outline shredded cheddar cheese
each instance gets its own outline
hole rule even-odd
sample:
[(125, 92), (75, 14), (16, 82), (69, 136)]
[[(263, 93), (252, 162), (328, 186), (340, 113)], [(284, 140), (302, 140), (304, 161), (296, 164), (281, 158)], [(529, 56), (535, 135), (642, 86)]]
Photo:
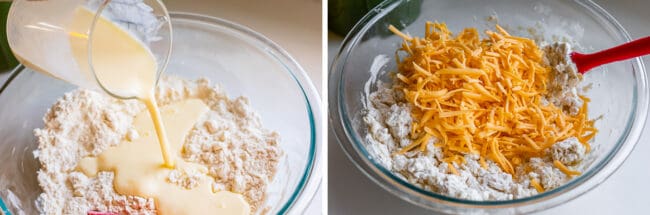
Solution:
[(454, 174), (455, 175), (460, 175), (456, 168), (451, 164), (448, 164), (449, 169), (450, 173)]
[[(486, 167), (485, 159), (489, 159), (498, 164), (503, 171), (514, 174), (517, 167), (532, 158), (544, 156), (545, 150), (557, 142), (574, 136), (589, 149), (589, 140), (593, 138), (596, 132), (593, 121), (587, 118), (587, 98), (581, 97), (585, 102), (576, 115), (569, 115), (556, 106), (542, 101), (549, 81), (550, 67), (543, 62), (543, 53), (531, 39), (512, 36), (499, 26), (495, 26), (498, 32), (486, 31), (488, 38), (481, 40), (478, 31), (473, 28), (466, 29), (454, 36), (443, 23), (426, 22), (425, 36), (421, 38), (404, 34), (391, 25), (389, 29), (404, 40), (395, 56), (399, 67), (394, 79), (399, 82), (397, 89), (402, 91), (412, 107), (411, 114), (414, 120), (411, 130), (412, 144), (401, 149), (399, 154), (414, 150), (426, 150), (427, 143), (434, 137), (438, 139), (435, 145), (441, 147), (445, 162), (463, 163), (465, 154), (479, 154), (481, 166)], [(576, 175), (560, 163), (564, 168), (564, 172), (570, 175)], [(533, 185), (539, 191), (542, 187), (535, 181)], [(452, 167), (450, 172), (457, 172)]]
[(532, 179), (531, 178), (530, 183), (537, 191), (537, 192), (541, 193), (545, 191), (545, 190), (541, 185), (536, 179)]
[(559, 161), (555, 159), (553, 163), (555, 167), (556, 167), (565, 174), (569, 176), (581, 175), (579, 174), (582, 174), (578, 171), (571, 170)]

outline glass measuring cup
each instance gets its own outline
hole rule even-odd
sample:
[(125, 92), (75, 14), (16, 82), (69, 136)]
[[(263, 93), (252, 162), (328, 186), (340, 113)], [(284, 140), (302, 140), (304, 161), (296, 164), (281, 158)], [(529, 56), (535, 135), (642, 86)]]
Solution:
[[(167, 10), (160, 0), (15, 0), (12, 4), (7, 20), (7, 37), (13, 53), (22, 64), (35, 70), (84, 88), (103, 91), (115, 97), (126, 99), (135, 98), (135, 95), (122, 93), (117, 89), (107, 88), (95, 74), (92, 62), (93, 52), (97, 51), (92, 49), (93, 33), (97, 22), (103, 19), (108, 20), (127, 32), (145, 46), (156, 59), (157, 67), (156, 77), (151, 80), (156, 81), (165, 68), (171, 53), (172, 33), (170, 18)], [(88, 54), (83, 58), (75, 57), (72, 41), (87, 48)], [(78, 10), (83, 9), (93, 12), (95, 16), (79, 22)], [(115, 40), (115, 46), (121, 45)], [(126, 63), (118, 61), (114, 64)]]

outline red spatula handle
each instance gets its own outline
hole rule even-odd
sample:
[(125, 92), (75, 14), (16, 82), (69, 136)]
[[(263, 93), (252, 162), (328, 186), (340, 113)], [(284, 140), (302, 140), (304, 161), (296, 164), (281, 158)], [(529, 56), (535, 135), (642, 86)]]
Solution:
[(570, 55), (572, 60), (575, 64), (581, 74), (585, 73), (591, 69), (598, 66), (614, 62), (628, 59), (645, 55), (650, 54), (650, 36), (632, 41), (615, 47), (598, 52), (590, 54), (584, 54), (573, 52)]

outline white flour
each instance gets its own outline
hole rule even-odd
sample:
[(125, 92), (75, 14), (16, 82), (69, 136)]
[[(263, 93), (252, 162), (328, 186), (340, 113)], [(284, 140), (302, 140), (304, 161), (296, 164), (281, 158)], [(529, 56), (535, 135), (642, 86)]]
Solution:
[[(533, 179), (537, 180), (547, 191), (556, 188), (572, 179), (554, 166), (552, 162), (555, 158), (571, 168), (584, 158), (586, 149), (574, 137), (554, 144), (549, 150), (548, 156), (541, 158), (532, 158), (528, 161), (529, 171), (524, 170), (523, 165), (516, 170), (515, 177), (502, 171), (497, 164), (487, 159), (487, 168), (483, 168), (478, 161), (478, 155), (465, 155), (466, 163), (461, 165), (453, 164), (459, 174), (455, 175), (449, 172), (448, 164), (441, 161), (443, 157), (439, 147), (433, 145), (437, 140), (433, 137), (428, 144), (425, 152), (416, 150), (401, 154), (396, 153), (402, 148), (410, 144), (409, 133), (413, 119), (410, 114), (410, 107), (405, 101), (401, 92), (392, 89), (390, 85), (382, 82), (373, 77), (368, 81), (376, 85), (377, 90), (371, 93), (366, 89), (365, 93), (366, 99), (364, 103), (367, 111), (363, 119), (368, 127), (368, 133), (366, 137), (366, 148), (377, 161), (381, 165), (399, 177), (423, 189), (458, 198), (480, 201), (491, 200), (507, 200), (527, 197), (538, 193), (529, 182)], [(552, 86), (558, 87), (552, 97), (547, 98), (552, 102), (570, 112), (579, 107), (583, 103), (574, 101), (577, 97), (575, 86), (579, 80), (572, 79), (577, 77), (574, 70), (565, 69), (570, 67), (555, 66), (556, 70)], [(378, 75), (378, 71), (385, 62), (383, 57), (378, 56), (373, 63), (371, 74), (374, 76)], [(555, 59), (551, 62), (567, 63), (566, 59)], [(565, 99), (556, 99), (555, 95), (561, 96)], [(565, 55), (556, 55), (555, 57), (565, 57)]]
[(575, 115), (579, 110), (583, 103), (583, 102), (578, 95), (578, 85), (582, 79), (582, 77), (571, 64), (571, 59), (567, 57), (569, 55), (571, 48), (569, 44), (565, 43), (553, 43), (542, 48), (545, 54), (544, 62), (551, 66), (550, 80), (545, 97), (547, 101), (552, 103), (556, 106), (561, 108), (572, 115)]
[[(39, 141), (39, 147), (34, 153), (41, 163), (42, 167), (38, 172), (38, 180), (44, 192), (40, 196), (38, 202), (44, 214), (85, 214), (90, 210), (118, 212), (122, 214), (156, 214), (154, 199), (116, 194), (113, 188), (113, 172), (100, 172), (96, 178), (90, 178), (74, 169), (81, 158), (100, 154), (103, 150), (129, 139), (137, 138), (138, 134), (133, 128), (132, 121), (135, 115), (144, 110), (144, 105), (134, 100), (118, 100), (103, 94), (86, 90), (77, 90), (67, 94), (55, 103), (44, 117), (45, 127), (34, 131)], [(187, 81), (171, 78), (163, 78), (157, 89), (157, 98), (161, 106), (189, 98), (199, 98), (211, 109), (186, 136), (183, 159), (202, 164), (208, 168), (210, 176), (215, 180), (213, 187), (217, 190), (226, 190), (242, 194), (252, 207), (252, 212), (262, 208), (266, 197), (266, 187), (272, 180), (282, 153), (278, 145), (279, 137), (277, 133), (267, 130), (261, 125), (260, 118), (252, 109), (247, 99), (243, 97), (229, 99), (222, 89), (211, 85), (207, 80)], [(196, 173), (179, 171), (173, 171), (168, 178), (169, 182), (188, 188), (196, 187)]]

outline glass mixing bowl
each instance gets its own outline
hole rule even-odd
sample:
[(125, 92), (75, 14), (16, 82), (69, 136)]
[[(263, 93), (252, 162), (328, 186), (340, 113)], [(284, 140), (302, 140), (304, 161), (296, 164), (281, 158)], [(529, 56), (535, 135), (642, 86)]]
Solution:
[[(319, 167), (321, 154), (319, 150), (322, 134), (320, 101), (315, 89), (301, 67), (285, 51), (263, 36), (243, 26), (220, 19), (184, 13), (172, 13), (172, 20), (175, 41), (172, 55), (166, 74), (192, 79), (206, 77), (213, 83), (221, 85), (230, 97), (247, 96), (259, 114), (265, 127), (278, 132), (281, 137), (280, 145), (285, 154), (279, 165), (278, 172), (267, 190), (268, 195), (267, 204), (271, 209), (270, 214), (301, 213), (311, 201), (320, 185), (321, 178)], [(36, 172), (39, 167), (38, 161), (33, 158), (32, 151), (38, 146), (31, 130), (43, 126), (42, 117), (50, 106), (65, 93), (74, 89), (74, 86), (19, 66), (0, 90), (0, 198), (0, 208), (19, 214), (15, 208), (20, 208), (27, 214), (38, 214), (34, 202), (41, 190), (36, 179)]]
[[(577, 197), (601, 183), (619, 167), (630, 153), (639, 139), (646, 118), (648, 107), (648, 93), (646, 71), (640, 58), (611, 64), (596, 69), (585, 75), (583, 85), (594, 84), (586, 94), (591, 100), (589, 113), (592, 118), (603, 116), (595, 125), (600, 130), (592, 143), (592, 156), (583, 174), (558, 188), (531, 197), (505, 201), (473, 201), (451, 197), (421, 189), (397, 177), (382, 166), (366, 151), (364, 138), (368, 131), (362, 119), (363, 115), (364, 85), (371, 77), (370, 68), (374, 58), (379, 55), (393, 56), (402, 39), (388, 32), (387, 27), (390, 23), (414, 36), (424, 35), (424, 22), (429, 21), (445, 22), (452, 32), (458, 32), (464, 28), (475, 27), (481, 32), (492, 28), (497, 23), (514, 35), (543, 37), (548, 40), (569, 38), (579, 50), (587, 52), (607, 48), (630, 40), (629, 35), (614, 18), (593, 2), (586, 0), (533, 0), (511, 1), (487, 0), (482, 1), (466, 0), (433, 0), (429, 1), (407, 0), (388, 0), (379, 5), (359, 22), (343, 41), (342, 46), (331, 67), (329, 79), (329, 102), (330, 124), (342, 148), (359, 169), (379, 185), (391, 193), (407, 201), (432, 210), (449, 213), (501, 213), (506, 214), (532, 212), (559, 205)], [(380, 69), (385, 72), (376, 79), (390, 81), (388, 73), (397, 69), (393, 59)], [(420, 4), (422, 10), (405, 13), (405, 8), (417, 8), (409, 4)], [(370, 84), (370, 92), (377, 87)]]

